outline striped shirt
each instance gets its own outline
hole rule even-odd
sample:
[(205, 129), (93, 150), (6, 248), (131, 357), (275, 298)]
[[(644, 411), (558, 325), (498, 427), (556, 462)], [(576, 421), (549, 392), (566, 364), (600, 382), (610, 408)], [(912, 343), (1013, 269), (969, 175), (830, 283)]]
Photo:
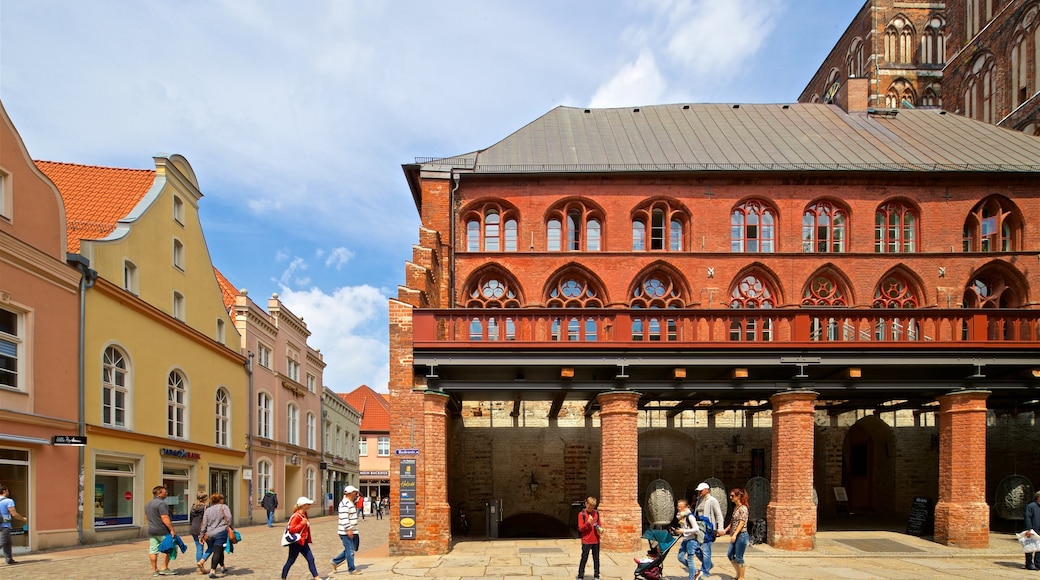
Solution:
[(338, 507), (338, 535), (348, 535), (348, 529), (356, 533), (358, 529), (357, 525), (358, 521), (358, 514), (354, 503), (345, 494)]

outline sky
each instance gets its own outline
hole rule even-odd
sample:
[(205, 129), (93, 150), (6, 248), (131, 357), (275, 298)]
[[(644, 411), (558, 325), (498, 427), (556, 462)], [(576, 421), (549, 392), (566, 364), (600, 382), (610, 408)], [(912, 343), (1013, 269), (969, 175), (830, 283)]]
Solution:
[(385, 394), (389, 375), (388, 300), (395, 297), (418, 237), (419, 218), (401, 167), (419, 158), (451, 156), (489, 147), (557, 106), (613, 107), (676, 103), (793, 103), (863, 4), (863, 0), (440, 0), (149, 0), (0, 0), (0, 98), (33, 159), (114, 167), (154, 169), (154, 154), (182, 154), (194, 168), (202, 193), (200, 219), (214, 265), (262, 306), (273, 292), (309, 325), (311, 347), (321, 350), (326, 364), (323, 384), (340, 393), (365, 384)]

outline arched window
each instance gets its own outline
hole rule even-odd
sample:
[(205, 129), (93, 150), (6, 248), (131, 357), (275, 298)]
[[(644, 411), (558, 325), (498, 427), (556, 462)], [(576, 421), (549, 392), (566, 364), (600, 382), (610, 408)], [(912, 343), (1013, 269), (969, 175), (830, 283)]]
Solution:
[(965, 91), (963, 96), (964, 100), (964, 112), (965, 116), (989, 123), (995, 122), (994, 96), (995, 74), (995, 60), (992, 54), (984, 53), (976, 57), (970, 70), (967, 74), (964, 81)]
[(731, 251), (735, 253), (771, 253), (775, 251), (775, 216), (773, 210), (763, 202), (758, 200), (749, 200), (736, 207), (731, 214)]
[(941, 87), (940, 82), (936, 81), (931, 83), (925, 88), (920, 101), (920, 107), (942, 108)]
[(875, 253), (912, 253), (917, 252), (918, 220), (916, 211), (906, 204), (898, 201), (891, 201), (882, 205), (877, 209), (875, 217)]
[(230, 428), (231, 424), (230, 403), (230, 396), (228, 392), (224, 387), (217, 388), (215, 399), (215, 445), (222, 447), (228, 447), (230, 442)]
[(944, 28), (945, 24), (943, 20), (940, 16), (936, 15), (929, 20), (922, 35), (921, 42), (921, 64), (943, 64), (945, 61), (945, 47)]
[(1038, 83), (1040, 72), (1040, 18), (1040, 5), (1034, 4), (1021, 16), (1016, 31), (1012, 46), (1010, 68), (1011, 66), (1011, 108), (1014, 109), (1031, 98), (1040, 88)]
[[(658, 309), (685, 308), (685, 302), (681, 291), (673, 281), (671, 277), (663, 272), (655, 272), (647, 275), (633, 289), (630, 305), (633, 309)], [(644, 317), (633, 313), (632, 326), (632, 341), (674, 341), (678, 339), (678, 320), (674, 317), (669, 317), (663, 313), (649, 313)]]
[(180, 439), (186, 438), (186, 421), (187, 407), (186, 403), (187, 391), (186, 380), (180, 372), (175, 370), (170, 372), (168, 379), (167, 404), (168, 402), (167, 433), (169, 437)]
[(810, 253), (816, 252), (823, 253), (842, 253), (846, 251), (846, 211), (841, 207), (829, 201), (819, 201), (807, 207), (803, 214), (802, 235), (802, 246), (803, 252)]
[(964, 224), (962, 248), (964, 252), (1013, 252), (1018, 246), (1018, 240), (1021, 234), (1021, 223), (1012, 203), (1005, 198), (998, 196), (990, 196), (975, 206), (969, 214)]
[[(882, 309), (913, 309), (919, 307), (920, 302), (913, 285), (906, 277), (898, 273), (892, 273), (883, 278), (875, 289), (874, 299), (872, 307)], [(875, 330), (875, 340), (886, 341), (921, 340), (919, 326), (914, 318), (894, 317), (892, 318), (879, 318), (876, 323)]]
[(517, 252), (518, 228), (518, 213), (515, 208), (502, 204), (490, 202), (484, 204), (480, 207), (466, 211), (463, 218), (466, 225), (466, 251), (477, 252), (481, 251), (492, 252)]
[[(546, 303), (549, 308), (561, 308), (574, 309), (603, 307), (603, 293), (583, 276), (572, 273), (559, 276), (554, 285), (549, 288)], [(552, 340), (583, 341), (591, 342), (598, 340), (598, 327), (595, 318), (575, 314), (562, 317), (556, 317), (552, 320), (551, 327)]]
[(846, 56), (846, 73), (849, 78), (859, 78), (864, 76), (864, 69), (863, 46), (861, 38), (855, 38), (851, 44)]
[(603, 212), (588, 203), (577, 200), (571, 200), (558, 205), (550, 210), (547, 214), (547, 250), (552, 251), (601, 251), (603, 242)]
[(268, 439), (272, 439), (273, 429), (273, 399), (267, 392), (259, 392), (257, 402), (257, 436)]
[(295, 404), (291, 403), (287, 406), (287, 443), (294, 445), (299, 445), (299, 409)]
[(102, 411), (102, 423), (107, 426), (122, 427), (130, 427), (127, 411), (130, 407), (131, 377), (127, 358), (121, 350), (115, 347), (109, 347), (104, 350), (103, 359)]
[[(466, 308), (519, 308), (521, 304), (518, 294), (514, 289), (516, 282), (504, 272), (490, 268), (477, 274), (467, 286)], [(516, 328), (514, 318), (510, 316), (473, 318), (469, 326), (469, 340), (516, 340)]]
[[(731, 287), (730, 294), (730, 307), (736, 309), (771, 309), (776, 306), (775, 293), (770, 286), (758, 275), (754, 273), (749, 273), (740, 278), (738, 282)], [(730, 340), (737, 341), (772, 341), (773, 321), (769, 318), (750, 315), (739, 319), (734, 318), (730, 326)]]
[(886, 95), (886, 108), (913, 108), (917, 102), (917, 98), (912, 84), (905, 79), (899, 78), (891, 84)]
[(633, 227), (633, 251), (669, 251), (676, 252), (685, 250), (685, 225), (689, 220), (687, 213), (679, 207), (677, 202), (670, 202), (666, 200), (656, 200), (638, 207), (633, 213), (632, 221)]
[[(812, 277), (806, 285), (803, 291), (802, 304), (806, 306), (827, 307), (847, 307), (849, 302), (848, 293), (843, 282), (833, 273), (825, 269)], [(833, 317), (813, 317), (811, 324), (811, 336), (814, 341), (825, 340), (831, 341), (840, 340), (847, 340), (854, 336), (851, 326)]]
[(260, 459), (257, 463), (257, 497), (263, 497), (269, 490), (274, 491), (273, 487), (272, 474), (273, 470), (271, 462), (265, 459)]

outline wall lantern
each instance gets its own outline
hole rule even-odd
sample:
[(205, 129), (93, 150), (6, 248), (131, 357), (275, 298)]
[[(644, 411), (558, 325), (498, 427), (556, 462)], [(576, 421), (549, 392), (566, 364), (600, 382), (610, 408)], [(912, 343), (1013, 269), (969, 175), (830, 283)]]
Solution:
[(539, 482), (535, 478), (533, 470), (530, 475), (529, 487), (532, 493), (536, 493), (539, 486)]
[(745, 444), (741, 440), (739, 435), (734, 435), (732, 439), (732, 448), (733, 452), (738, 454), (743, 453), (745, 448)]

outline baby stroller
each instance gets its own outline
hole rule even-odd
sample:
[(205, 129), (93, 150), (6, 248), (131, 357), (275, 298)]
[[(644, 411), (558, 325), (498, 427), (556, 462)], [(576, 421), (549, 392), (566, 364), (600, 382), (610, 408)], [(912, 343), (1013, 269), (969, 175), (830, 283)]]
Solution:
[(667, 530), (650, 529), (644, 532), (642, 538), (648, 540), (649, 548), (647, 556), (641, 559), (635, 558), (637, 565), (634, 572), (634, 580), (660, 580), (663, 576), (663, 564), (671, 547), (680, 539), (674, 536)]

